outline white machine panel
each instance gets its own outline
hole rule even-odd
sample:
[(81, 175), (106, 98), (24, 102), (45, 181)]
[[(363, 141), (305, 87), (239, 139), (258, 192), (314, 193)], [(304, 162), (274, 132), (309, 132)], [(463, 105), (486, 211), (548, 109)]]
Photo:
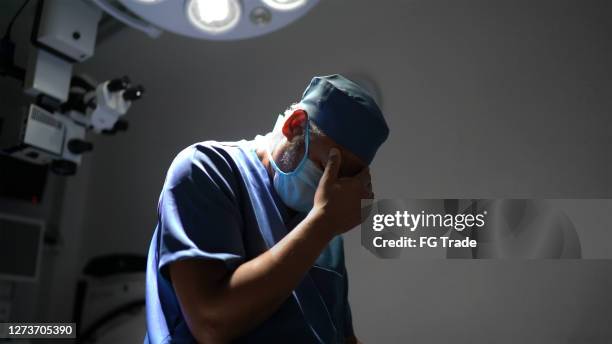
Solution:
[(92, 56), (94, 52), (98, 23), (101, 17), (101, 10), (85, 1), (63, 0), (45, 0), (38, 31), (38, 41), (64, 54), (77, 61), (83, 61)]
[(41, 49), (31, 49), (29, 59), (24, 88), (25, 92), (33, 96), (40, 94), (45, 94), (64, 102), (68, 99), (68, 96), (72, 74), (72, 64), (66, 61), (61, 58)]
[(61, 156), (63, 150), (65, 133), (64, 124), (46, 111), (36, 106), (32, 105), (28, 116), (28, 125), (25, 133), (24, 142), (30, 145), (56, 154)]

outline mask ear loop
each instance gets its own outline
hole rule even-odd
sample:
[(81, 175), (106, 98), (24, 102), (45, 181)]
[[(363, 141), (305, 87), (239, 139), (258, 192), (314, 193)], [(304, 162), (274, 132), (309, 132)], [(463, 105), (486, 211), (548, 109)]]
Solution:
[(310, 120), (308, 116), (307, 116), (304, 140), (305, 140), (305, 150), (304, 155), (302, 159), (298, 165), (293, 171), (289, 172), (285, 172), (281, 170), (273, 159), (270, 145), (267, 145), (267, 150), (269, 158), (273, 168), (276, 172), (287, 176), (291, 176), (299, 172), (304, 166), (308, 157), (310, 136), (309, 129), (309, 122)]

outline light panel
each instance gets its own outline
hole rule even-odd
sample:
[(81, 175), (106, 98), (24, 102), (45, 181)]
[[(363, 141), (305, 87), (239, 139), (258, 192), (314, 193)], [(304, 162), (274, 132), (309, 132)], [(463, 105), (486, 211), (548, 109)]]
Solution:
[(218, 34), (230, 30), (235, 27), (241, 17), (241, 10), (240, 5), (237, 0), (189, 0), (186, 9), (188, 19), (195, 27), (208, 32)]

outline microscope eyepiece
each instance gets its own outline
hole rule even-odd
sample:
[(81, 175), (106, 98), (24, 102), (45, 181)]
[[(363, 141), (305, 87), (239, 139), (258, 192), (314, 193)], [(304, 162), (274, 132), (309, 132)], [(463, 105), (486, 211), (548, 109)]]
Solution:
[(143, 85), (140, 85), (136, 86), (127, 88), (123, 94), (123, 99), (127, 101), (133, 101), (139, 99), (143, 96), (144, 92), (145, 91)]
[(107, 88), (109, 92), (115, 92), (120, 91), (129, 87), (130, 81), (129, 77), (125, 76), (123, 76), (123, 77), (115, 79), (112, 80), (108, 82)]

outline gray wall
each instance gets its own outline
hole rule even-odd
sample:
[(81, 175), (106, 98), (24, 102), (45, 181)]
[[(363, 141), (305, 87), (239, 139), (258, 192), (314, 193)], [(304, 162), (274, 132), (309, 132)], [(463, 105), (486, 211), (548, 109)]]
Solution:
[[(99, 46), (96, 56), (80, 69), (101, 80), (125, 74), (147, 86), (147, 95), (130, 113), (131, 129), (123, 135), (95, 138), (96, 150), (88, 160), (90, 167), (80, 261), (108, 252), (145, 252), (154, 226), (158, 196), (166, 170), (173, 156), (187, 144), (206, 139), (229, 140), (252, 137), (271, 128), (276, 114), (298, 98), (312, 76), (338, 72), (368, 74), (382, 87), (383, 103), (392, 132), (373, 165), (375, 192), (380, 198), (478, 197), (591, 198), (612, 196), (611, 132), (612, 10), (609, 1), (411, 1), (325, 0), (305, 18), (281, 31), (258, 39), (235, 42), (198, 41), (167, 34), (155, 41), (128, 29)], [(364, 342), (469, 343), (477, 342), (526, 343), (603, 343), (612, 340), (611, 262), (607, 261), (383, 261), (373, 257), (359, 245), (359, 233), (348, 233), (346, 247), (356, 330)]]

